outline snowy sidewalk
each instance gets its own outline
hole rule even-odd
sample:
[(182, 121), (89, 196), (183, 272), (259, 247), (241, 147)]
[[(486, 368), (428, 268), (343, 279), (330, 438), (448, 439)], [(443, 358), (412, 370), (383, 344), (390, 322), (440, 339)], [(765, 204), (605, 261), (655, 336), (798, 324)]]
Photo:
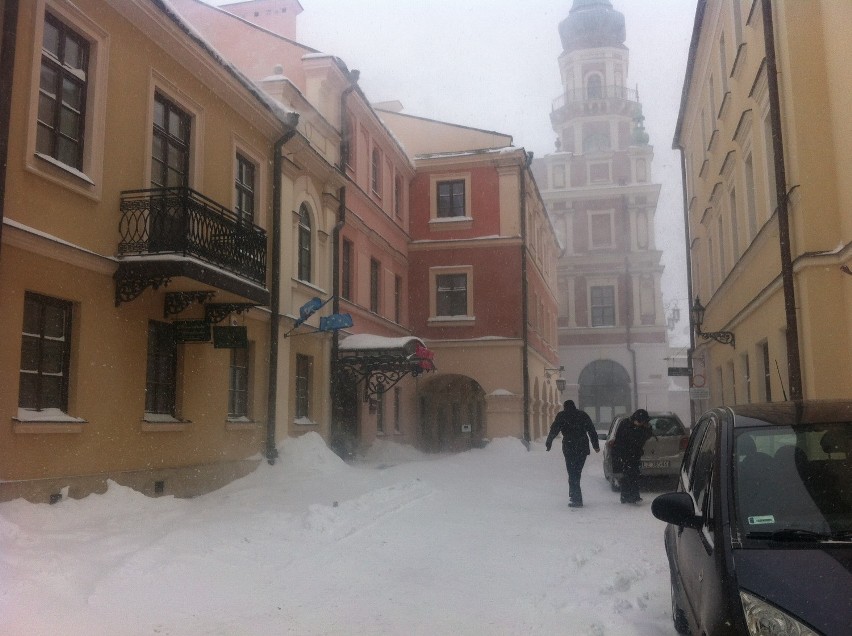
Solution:
[(391, 443), (377, 445), (365, 462), (348, 466), (327, 449), (318, 434), (282, 442), (280, 461), (211, 494), (191, 500), (146, 497), (112, 483), (107, 494), (46, 506), (18, 501), (0, 504), (0, 634), (70, 636), (333, 634), (473, 634), (672, 635), (668, 570), (663, 545), (663, 525), (650, 515), (651, 492), (640, 506), (621, 505), (603, 477), (599, 455), (591, 454), (583, 474), (584, 509), (567, 508), (567, 477), (561, 452), (546, 453), (542, 444), (534, 444), (529, 453), (517, 439), (497, 439), (486, 448), (451, 456), (424, 455)]

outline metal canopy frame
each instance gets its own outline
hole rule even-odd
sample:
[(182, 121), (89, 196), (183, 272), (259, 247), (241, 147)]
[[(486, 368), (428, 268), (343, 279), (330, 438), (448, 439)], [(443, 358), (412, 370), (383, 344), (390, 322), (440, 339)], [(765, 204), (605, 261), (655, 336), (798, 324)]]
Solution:
[(342, 349), (337, 360), (337, 372), (344, 376), (350, 376), (356, 383), (364, 381), (364, 401), (368, 402), (386, 392), (406, 376), (417, 377), (426, 372), (434, 371), (433, 353), (418, 340), (414, 338), (405, 346), (396, 348), (352, 350)]

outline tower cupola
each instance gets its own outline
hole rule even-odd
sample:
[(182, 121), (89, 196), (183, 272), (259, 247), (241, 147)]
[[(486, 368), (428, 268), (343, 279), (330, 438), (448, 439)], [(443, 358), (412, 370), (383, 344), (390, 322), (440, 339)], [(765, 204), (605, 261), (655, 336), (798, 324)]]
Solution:
[(564, 52), (571, 52), (575, 50), (604, 47), (619, 47), (623, 48), (626, 37), (625, 18), (621, 12), (615, 10), (609, 0), (575, 0), (568, 16), (559, 25), (559, 32)]

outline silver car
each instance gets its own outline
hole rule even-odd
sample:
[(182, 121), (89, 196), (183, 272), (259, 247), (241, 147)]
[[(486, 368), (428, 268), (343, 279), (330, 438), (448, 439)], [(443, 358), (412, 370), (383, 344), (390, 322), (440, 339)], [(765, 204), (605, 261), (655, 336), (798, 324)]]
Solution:
[[(689, 438), (689, 432), (676, 414), (669, 412), (649, 412), (650, 424), (653, 436), (646, 442), (642, 459), (641, 472), (642, 476), (669, 476), (673, 477), (678, 475)], [(612, 469), (612, 448), (618, 428), (628, 421), (629, 415), (620, 415), (614, 419), (605, 437), (606, 442), (603, 446), (603, 469), (605, 478), (609, 481), (614, 492), (620, 490), (619, 481), (622, 473), (614, 473)]]

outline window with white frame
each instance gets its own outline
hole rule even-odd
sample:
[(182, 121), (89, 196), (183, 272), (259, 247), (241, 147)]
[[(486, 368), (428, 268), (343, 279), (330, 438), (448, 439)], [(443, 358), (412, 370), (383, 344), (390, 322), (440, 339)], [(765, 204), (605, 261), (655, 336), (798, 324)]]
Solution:
[(88, 86), (89, 41), (70, 26), (52, 14), (46, 12), (43, 31), (36, 143), (36, 152), (78, 170), (83, 171), (84, 139)]
[(591, 320), (591, 325), (594, 327), (615, 326), (615, 285), (603, 285), (601, 286), (592, 286), (589, 291)]
[(602, 183), (611, 181), (610, 162), (590, 162), (588, 165), (588, 179), (590, 183)]
[(740, 254), (737, 205), (736, 188), (731, 188), (729, 195), (729, 209), (731, 233), (731, 241), (734, 263), (739, 260)]
[(248, 224), (254, 224), (255, 212), (256, 172), (256, 166), (254, 162), (247, 158), (244, 154), (237, 152), (235, 162), (236, 173), (235, 178), (235, 212), (241, 222)]
[(757, 231), (757, 219), (756, 198), (754, 172), (752, 155), (749, 153), (745, 160), (744, 165), (748, 221), (749, 243), (756, 237)]
[(437, 316), (462, 316), (467, 314), (467, 273), (455, 273), (453, 274), (440, 274), (436, 276), (436, 287), (437, 293), (436, 300)]
[(450, 267), (435, 267), (430, 270), (430, 313), (431, 319), (446, 322), (456, 320), (469, 322), (472, 318), (473, 295), (472, 280), (473, 266), (454, 266)]
[(372, 150), (371, 161), (371, 187), (374, 194), (378, 195), (382, 195), (382, 167), (383, 169), (382, 153), (378, 147), (374, 147)]
[(614, 215), (612, 211), (604, 211), (602, 212), (589, 212), (589, 245), (590, 249), (597, 249), (610, 248), (614, 247)]
[(312, 278), (312, 226), (310, 210), (306, 203), (302, 203), (299, 208), (298, 227), (298, 257), (297, 276), (300, 281), (311, 282)]
[(380, 277), (381, 269), (381, 263), (375, 259), (371, 258), (370, 261), (370, 310), (374, 313), (379, 313), (380, 309), (380, 288), (381, 281)]
[(245, 347), (230, 348), (228, 407), (228, 417), (232, 419), (249, 417), (248, 399), (249, 361), (249, 349)]
[(465, 180), (453, 180), (451, 181), (442, 181), (437, 183), (437, 196), (438, 218), (466, 217), (466, 213)]
[(552, 164), (552, 184), (554, 189), (561, 189), (566, 187), (566, 164), (562, 163)]
[(56, 409), (63, 413), (67, 412), (68, 402), (71, 332), (71, 303), (31, 292), (25, 292), (19, 379), (19, 408), (37, 411)]
[(105, 103), (104, 90), (108, 68), (109, 37), (106, 31), (67, 3), (48, 0), (31, 3), (42, 12), (35, 33), (37, 45), (32, 48), (31, 120), (28, 130), (25, 161), (28, 167), (51, 179), (90, 195), (99, 195), (102, 185), (105, 124)]

